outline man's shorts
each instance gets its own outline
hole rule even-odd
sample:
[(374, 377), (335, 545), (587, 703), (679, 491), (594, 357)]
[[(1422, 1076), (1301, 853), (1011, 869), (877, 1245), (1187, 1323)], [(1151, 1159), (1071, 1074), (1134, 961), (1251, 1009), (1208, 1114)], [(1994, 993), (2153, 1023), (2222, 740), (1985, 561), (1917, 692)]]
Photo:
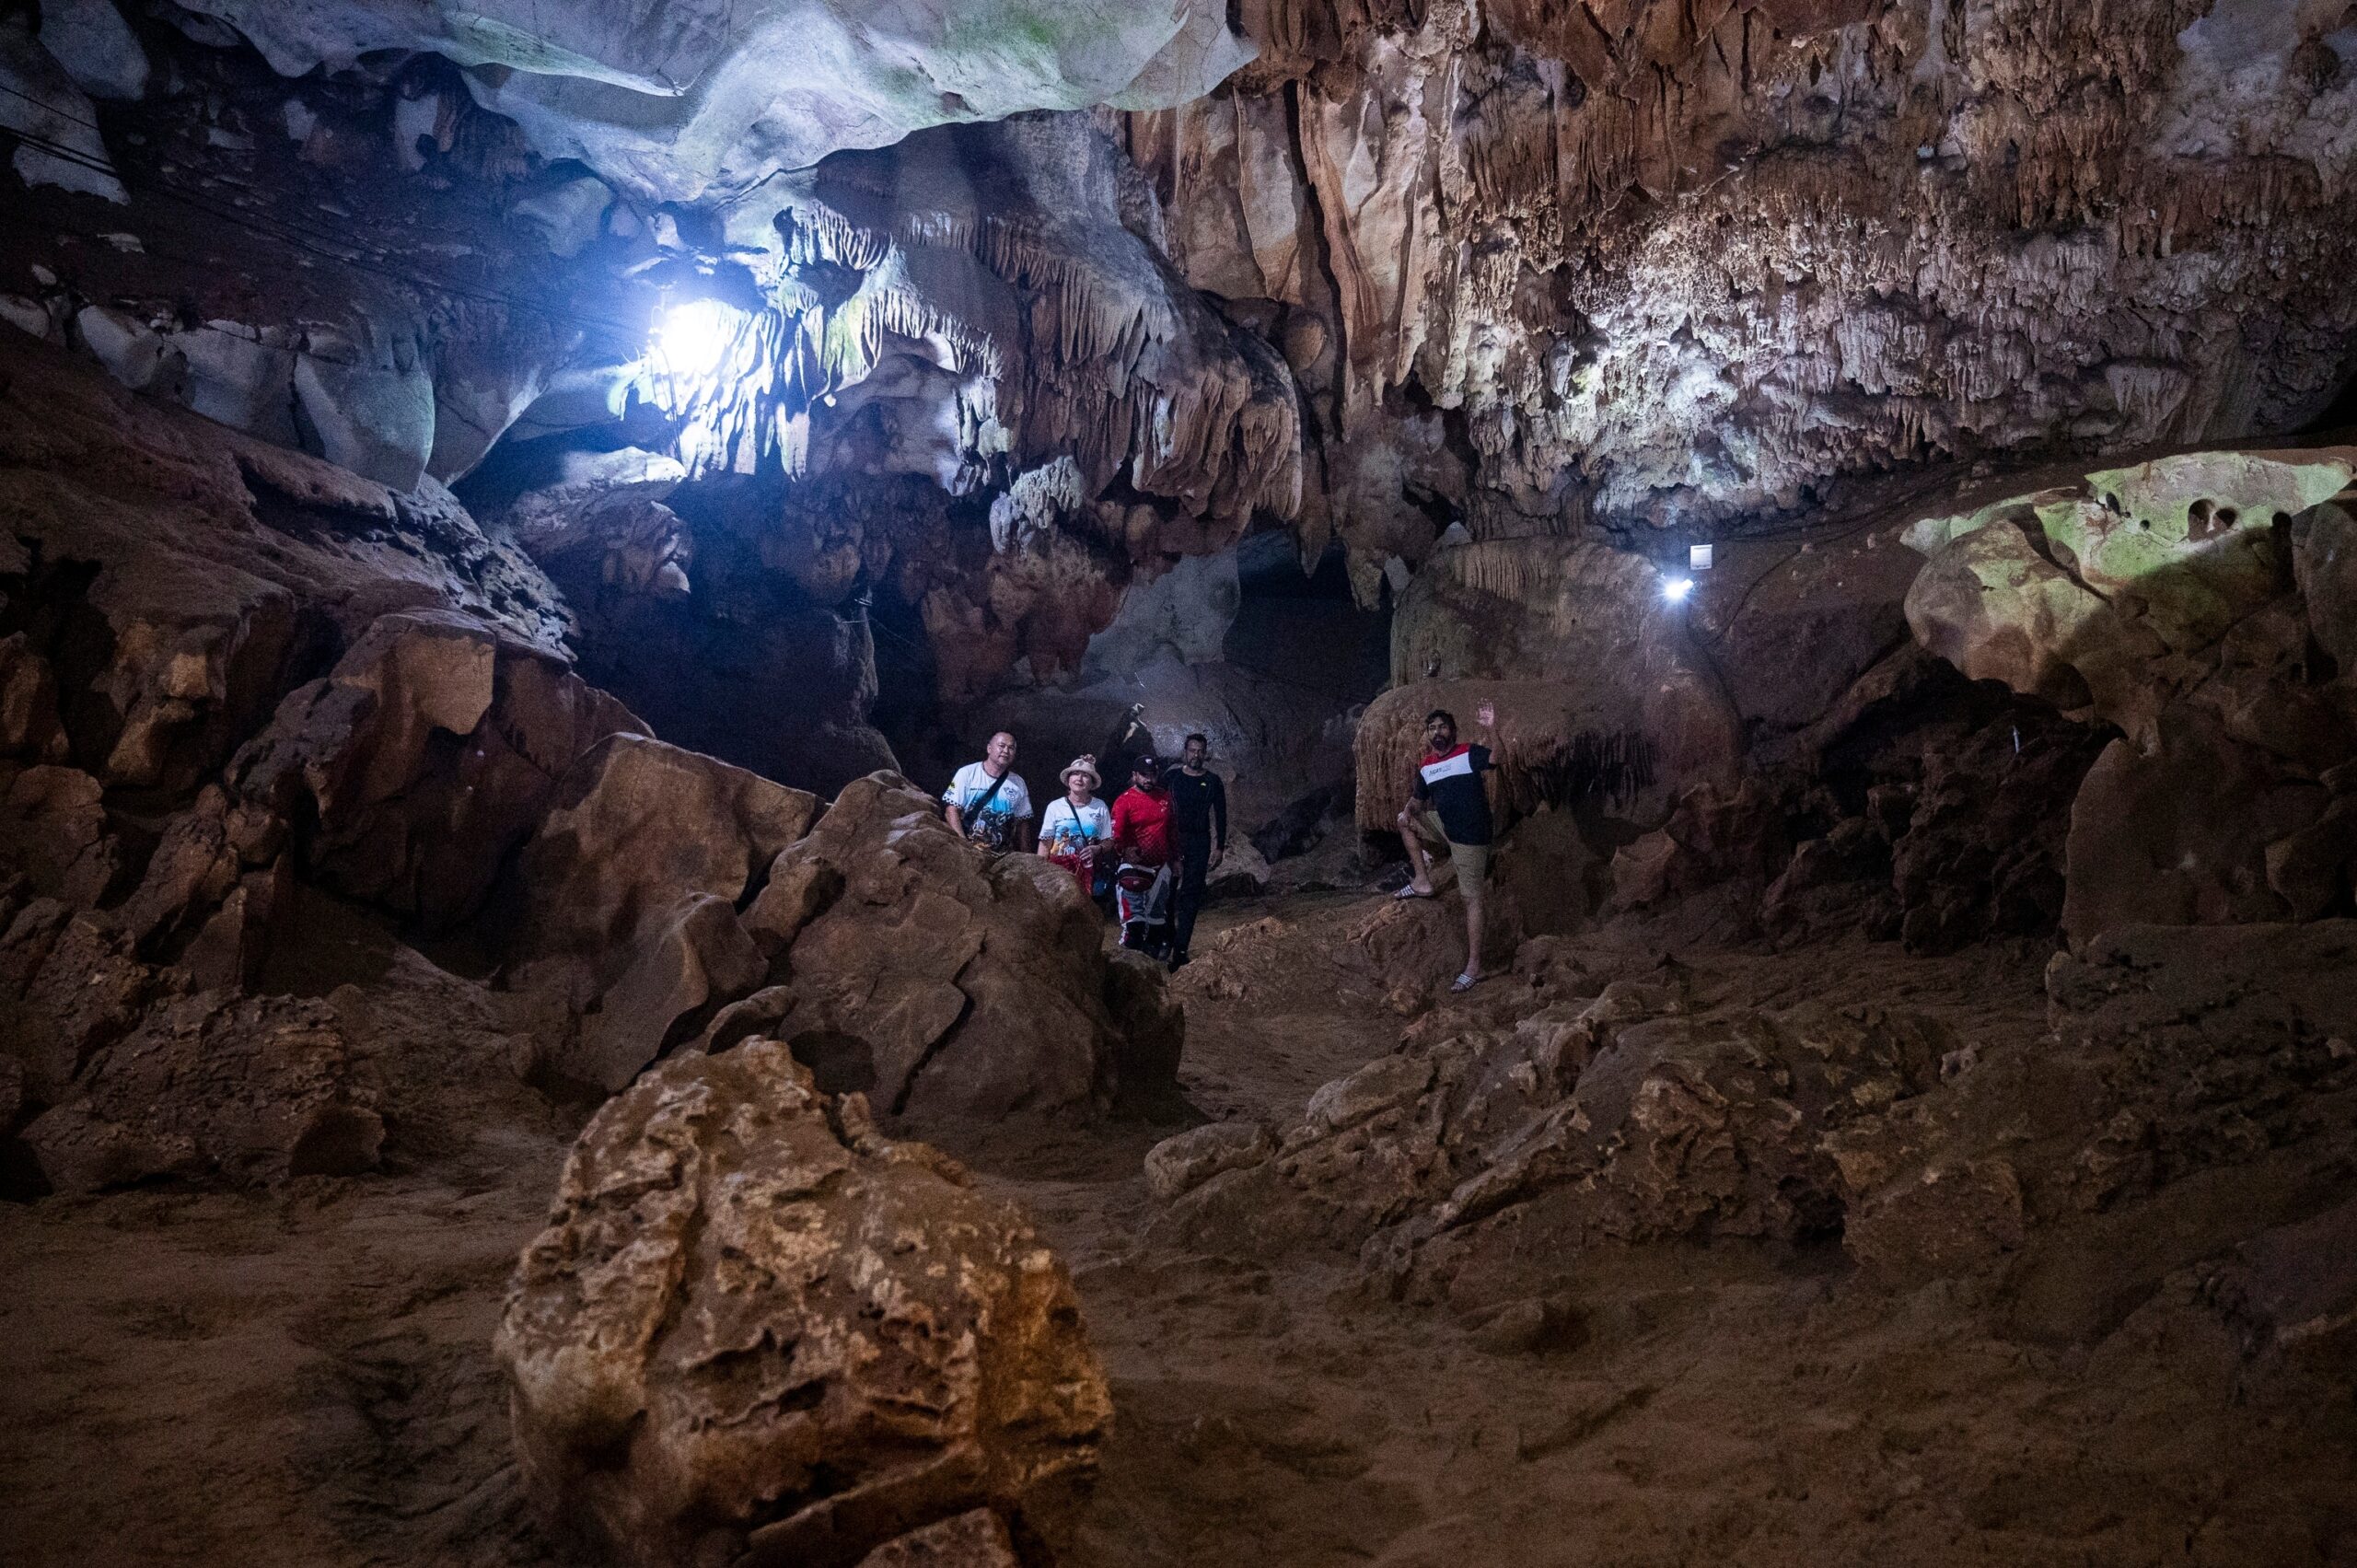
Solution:
[(1446, 847), (1461, 886), (1478, 889), (1485, 885), (1487, 868), (1492, 846), (1460, 844), (1447, 839), (1438, 813), (1430, 807), (1414, 814), (1413, 819), (1418, 833), (1429, 845)]

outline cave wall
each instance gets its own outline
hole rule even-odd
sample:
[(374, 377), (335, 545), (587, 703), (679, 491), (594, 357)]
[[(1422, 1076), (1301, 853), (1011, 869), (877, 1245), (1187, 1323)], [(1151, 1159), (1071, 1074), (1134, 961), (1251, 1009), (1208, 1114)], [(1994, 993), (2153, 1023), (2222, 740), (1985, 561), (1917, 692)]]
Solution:
[[(946, 765), (1001, 721), (1035, 737), (1035, 772), (1090, 745), (1139, 699), (1161, 745), (1204, 727), (1259, 812), (1354, 776), (1362, 822), (1387, 820), (1391, 774), (1422, 681), (1533, 681), (1515, 753), (1534, 799), (1573, 776), (1617, 780), (1629, 833), (1663, 832), (1680, 792), (1814, 754), (1829, 716), (1902, 639), (1893, 547), (1780, 559), (1779, 529), (1892, 506), (1954, 466), (2207, 442), (2302, 424), (2329, 405), (2351, 370), (2345, 226), (2357, 30), (2339, 6), (2156, 0), (2063, 13), (2007, 0), (1257, 3), (1009, 52), (1009, 17), (886, 10), (853, 42), (830, 6), (679, 12), (662, 39), (598, 7), (471, 30), (357, 1), (291, 14), (225, 3), (0, 28), (29, 222), (0, 237), (7, 319), (156, 395), (409, 492), (446, 478), (556, 587), (582, 668), (668, 734), (821, 789), (887, 760)], [(1282, 670), (1349, 626), (1327, 608), (1265, 619), (1246, 657), (1218, 602), (1238, 548), (1339, 565), (1362, 607), (1399, 604), (1389, 692), (1342, 768), (1336, 728), (1373, 682)], [(1724, 575), (1674, 621), (1649, 597), (1685, 543), (1722, 548)], [(888, 104), (873, 91), (888, 41), (932, 85)], [(666, 311), (686, 299), (715, 338), (693, 364)], [(780, 40), (849, 52), (818, 77)]]
[[(2012, 0), (1646, 0), (1574, 5), (1258, 1), (1224, 24), (1204, 7), (1036, 41), (989, 11), (864, 16), (860, 34), (825, 5), (680, 12), (661, 39), (597, 6), (468, 29), (376, 6), (159, 7), (99, 48), (10, 30), (10, 68), (95, 167), (33, 157), (35, 224), (0, 241), (9, 318), (226, 421), (390, 480), (463, 474), (499, 435), (627, 429), (698, 476), (781, 475), (812, 537), (768, 543), (813, 602), (834, 607), (894, 567), (923, 614), (945, 701), (1068, 676), (1129, 587), (1271, 522), (1294, 528), (1305, 561), (1339, 537), (1362, 602), (1401, 589), (1455, 521), (1482, 539), (1601, 524), (1727, 539), (1840, 499), (1875, 477), (1952, 460), (2218, 439), (2296, 427), (2328, 406), (2352, 369), (2345, 228), (2332, 215), (2349, 172), (2357, 34), (2339, 6), (2161, 0), (2061, 12)], [(644, 325), (669, 297), (709, 296), (730, 338), (709, 376), (650, 363)], [(916, 61), (924, 92), (878, 99), (878, 61)], [(188, 197), (238, 210), (252, 229), (227, 249)], [(322, 211), (373, 238), (319, 244)], [(660, 45), (656, 72), (615, 63)]]

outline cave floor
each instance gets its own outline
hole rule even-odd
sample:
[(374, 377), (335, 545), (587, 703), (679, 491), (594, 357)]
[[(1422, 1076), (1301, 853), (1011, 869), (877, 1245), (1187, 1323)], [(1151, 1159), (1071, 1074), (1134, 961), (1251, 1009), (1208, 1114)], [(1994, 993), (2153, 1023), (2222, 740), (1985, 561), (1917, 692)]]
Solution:
[[(1681, 1243), (1563, 1255), (1536, 1233), (1436, 1307), (1389, 1301), (1341, 1253), (1264, 1267), (1180, 1253), (1157, 1237), (1139, 1160), (1173, 1125), (1117, 1122), (1093, 1129), (1014, 1124), (947, 1142), (991, 1190), (1025, 1203), (1071, 1265), (1118, 1404), (1117, 1430), (1071, 1553), (1074, 1564), (2036, 1563), (2357, 1563), (2357, 1429), (2350, 1372), (2248, 1361), (2214, 1317), (2169, 1285), (2166, 1237), (2036, 1239), (2004, 1275), (1886, 1293), (1857, 1279), (1836, 1244)], [(541, 1220), (573, 1119), (465, 1121), (452, 1098), (448, 1122), (406, 1143), (397, 1120), (385, 1174), (352, 1181), (308, 1178), (256, 1196), (149, 1191), (0, 1208), (0, 1561), (26, 1564), (545, 1564), (519, 1500), (489, 1343), (510, 1263)], [(1389, 1049), (1402, 1022), (1348, 947), (1374, 895), (1316, 894), (1213, 911), (1196, 949), (1232, 929), (1226, 984), (1188, 982), (1187, 1098), (1201, 1116), (1288, 1119), (1318, 1085)], [(1939, 959), (1852, 943), (1777, 955), (1680, 951), (1698, 994), (1778, 1006), (1810, 998), (1894, 1002), (1940, 1014), (1965, 1037), (2044, 1029), (2039, 954), (1994, 947)], [(2265, 1164), (2191, 1180), (2145, 1225), (2198, 1237), (2267, 1202)], [(1542, 1295), (1568, 1306), (1579, 1328), (1548, 1353), (1492, 1353), (1475, 1326), (1502, 1302)], [(1606, 934), (1600, 963), (1650, 962), (1643, 934)]]

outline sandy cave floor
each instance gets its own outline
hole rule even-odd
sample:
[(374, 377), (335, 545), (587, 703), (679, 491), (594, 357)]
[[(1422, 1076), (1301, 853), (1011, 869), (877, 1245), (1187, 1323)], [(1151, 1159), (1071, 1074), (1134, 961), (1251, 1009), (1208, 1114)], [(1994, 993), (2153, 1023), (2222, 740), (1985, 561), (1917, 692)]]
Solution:
[[(1538, 1227), (1434, 1306), (1385, 1300), (1340, 1253), (1270, 1268), (1182, 1254), (1156, 1234), (1139, 1160), (1171, 1127), (1119, 1122), (1093, 1129), (1015, 1126), (941, 1139), (1034, 1215), (1072, 1267), (1116, 1397), (1119, 1424), (1073, 1555), (1075, 1564), (2032, 1563), (2357, 1563), (2357, 1419), (2347, 1373), (2246, 1360), (2214, 1317), (2171, 1291), (2171, 1269), (2282, 1200), (2266, 1162), (2179, 1183), (2135, 1220), (2037, 1239), (2003, 1277), (1886, 1294), (1855, 1279), (1837, 1244), (1681, 1243), (1563, 1257)], [(500, 1048), (485, 1022), (481, 1038), (432, 1061), (407, 1135), (397, 1120), (386, 1173), (359, 1180), (302, 1179), (267, 1196), (141, 1191), (0, 1208), (0, 1561), (14, 1564), (517, 1564), (551, 1562), (521, 1509), (489, 1342), (512, 1258), (539, 1225), (577, 1114), (469, 1091), (467, 1068)], [(1241, 984), (1188, 986), (1187, 1098), (1204, 1117), (1289, 1118), (1318, 1085), (1389, 1049), (1402, 1024), (1343, 936), (1375, 895), (1326, 893), (1213, 910), (1197, 938)], [(1701, 1005), (1873, 1000), (1935, 1012), (1968, 1039), (2044, 1029), (2039, 953), (1990, 948), (1934, 960), (1862, 943), (1778, 955), (1680, 952)], [(1492, 1353), (1476, 1327), (1499, 1303), (1540, 1295), (1562, 1304), (1573, 1327), (1546, 1353)], [(378, 986), (425, 996), (452, 984), (412, 956), (370, 958)], [(1659, 962), (1638, 934), (1607, 934), (1582, 947), (1601, 973)], [(1459, 1005), (1511, 1006), (1510, 980)]]

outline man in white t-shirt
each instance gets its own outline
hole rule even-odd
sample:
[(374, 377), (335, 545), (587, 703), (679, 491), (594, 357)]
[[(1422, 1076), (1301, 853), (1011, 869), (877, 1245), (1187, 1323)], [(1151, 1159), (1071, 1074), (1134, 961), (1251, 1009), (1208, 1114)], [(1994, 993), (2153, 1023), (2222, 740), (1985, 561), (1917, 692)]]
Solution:
[(1009, 851), (1028, 849), (1028, 836), (1035, 813), (1023, 779), (1012, 772), (1017, 744), (1011, 733), (1000, 731), (990, 738), (984, 761), (959, 768), (942, 797), (949, 825), (969, 840), (994, 850)]

